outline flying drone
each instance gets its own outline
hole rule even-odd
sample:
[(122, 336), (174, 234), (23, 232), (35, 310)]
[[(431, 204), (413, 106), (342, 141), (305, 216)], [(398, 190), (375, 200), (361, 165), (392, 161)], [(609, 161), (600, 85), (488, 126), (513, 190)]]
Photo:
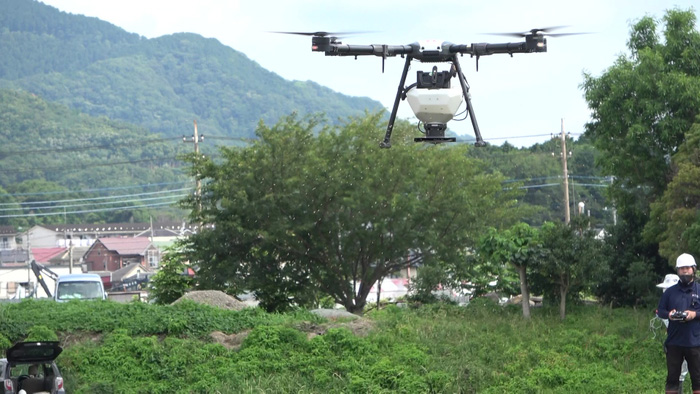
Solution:
[[(495, 33), (499, 35), (512, 36), (525, 39), (521, 42), (456, 44), (434, 40), (424, 40), (405, 45), (387, 45), (383, 44), (363, 45), (342, 44), (338, 36), (354, 33), (306, 32), (275, 32), (279, 33), (312, 36), (312, 52), (324, 52), (326, 56), (377, 56), (382, 58), (382, 72), (384, 72), (384, 61), (389, 57), (400, 56), (405, 59), (405, 63), (384, 139), (379, 146), (383, 148), (391, 148), (391, 136), (400, 101), (407, 99), (414, 114), (424, 126), (425, 137), (413, 138), (417, 142), (439, 143), (446, 142), (455, 142), (457, 138), (444, 136), (448, 122), (454, 118), (464, 99), (476, 139), (475, 146), (486, 145), (481, 135), (469, 94), (470, 88), (457, 57), (467, 54), (476, 58), (476, 67), (478, 72), (478, 61), (481, 56), (497, 54), (532, 53), (547, 52), (547, 36), (560, 36), (582, 34), (586, 33), (563, 33), (553, 34), (548, 32), (562, 27), (535, 28), (525, 33)], [(448, 70), (439, 71), (434, 65), (431, 72), (417, 71), (416, 82), (405, 87), (410, 64), (414, 60), (424, 63), (452, 63)], [(452, 89), (450, 81), (456, 77), (462, 90)]]

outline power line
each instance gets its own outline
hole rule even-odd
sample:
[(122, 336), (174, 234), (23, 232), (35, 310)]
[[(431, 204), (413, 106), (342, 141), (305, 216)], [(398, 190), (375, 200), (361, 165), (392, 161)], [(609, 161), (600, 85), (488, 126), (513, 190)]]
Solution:
[[(190, 188), (182, 188), (178, 189), (173, 189), (162, 191), (138, 193), (133, 194), (109, 196), (91, 197), (75, 199), (52, 200), (44, 201), (30, 201), (18, 203), (0, 203), (0, 206), (17, 205), (31, 209), (38, 209), (43, 207), (33, 207), (36, 205), (45, 205), (63, 203), (86, 202), (91, 201), (115, 199), (132, 198), (139, 196), (147, 196), (191, 190)], [(0, 209), (0, 211), (5, 210), (9, 210), (7, 209)]]
[[(56, 166), (44, 167), (18, 168), (7, 168), (2, 170), (9, 172), (19, 172), (38, 171), (53, 172), (67, 170), (82, 169), (87, 168), (109, 166), (131, 164), (160, 161), (179, 161), (176, 157), (172, 157), (168, 157), (152, 158), (148, 159), (132, 160), (117, 162), (83, 163), (70, 166), (63, 165), (59, 168), (56, 168)], [(48, 170), (54, 170), (52, 171), (46, 171)]]
[(22, 193), (4, 194), (4, 195), (13, 197), (20, 196), (44, 195), (59, 194), (79, 193), (88, 192), (94, 192), (129, 189), (141, 188), (170, 185), (178, 185), (190, 183), (192, 182), (188, 180), (188, 181), (171, 182), (167, 182), (148, 184), (125, 186), (113, 187), (101, 188), (85, 189), (73, 191), (54, 191), (44, 192)]
[[(547, 184), (532, 185), (528, 185), (517, 187), (517, 189), (522, 189), (539, 188), (557, 186), (561, 186), (561, 183), (545, 183)], [(576, 183), (572, 183), (570, 184), (574, 186), (591, 187), (609, 187), (609, 185), (601, 184), (592, 184)], [(509, 190), (513, 188), (511, 188), (502, 188), (505, 190)]]
[(169, 141), (177, 140), (180, 138), (174, 137), (167, 138), (163, 138), (147, 140), (129, 141), (130, 142), (113, 143), (97, 145), (86, 145), (73, 147), (51, 148), (41, 149), (19, 150), (8, 151), (0, 150), (0, 158), (14, 155), (40, 153), (52, 153), (69, 152), (93, 149), (108, 149), (116, 147), (126, 146), (141, 145)]
[[(112, 201), (95, 203), (91, 204), (92, 206), (109, 205), (126, 203), (133, 202), (142, 202), (147, 201), (158, 200), (171, 199), (175, 197), (180, 198), (187, 196), (187, 194), (178, 194), (180, 195), (168, 196), (153, 197), (138, 199), (132, 199), (116, 201)], [(85, 204), (74, 204), (72, 205), (46, 206), (44, 207), (33, 207), (29, 209), (35, 210), (58, 209), (72, 208), (82, 206)], [(0, 209), (0, 211), (16, 211), (20, 208)], [(63, 211), (59, 212), (63, 214)]]
[(22, 218), (26, 217), (49, 216), (76, 214), (85, 213), (100, 212), (111, 211), (130, 210), (140, 208), (153, 207), (158, 206), (171, 205), (178, 201), (173, 201), (171, 202), (166, 202), (150, 204), (135, 205), (131, 206), (109, 208), (95, 209), (74, 211), (64, 212), (42, 213), (23, 214), (11, 215), (0, 215), (0, 218)]

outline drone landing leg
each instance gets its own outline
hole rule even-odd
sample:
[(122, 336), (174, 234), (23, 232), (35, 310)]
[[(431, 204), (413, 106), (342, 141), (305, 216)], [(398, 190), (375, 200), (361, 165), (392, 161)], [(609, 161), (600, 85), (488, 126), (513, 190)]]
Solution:
[(399, 105), (404, 89), (406, 79), (409, 68), (412, 58), (410, 55), (407, 55), (405, 64), (399, 85), (397, 93), (387, 128), (384, 140), (380, 144), (380, 148), (390, 148), (391, 144), (390, 140)]
[(472, 105), (469, 93), (469, 86), (465, 78), (458, 60), (457, 55), (455, 55), (453, 60), (462, 89), (467, 108), (474, 131), (476, 139), (475, 146), (484, 146), (486, 145), (482, 138)]

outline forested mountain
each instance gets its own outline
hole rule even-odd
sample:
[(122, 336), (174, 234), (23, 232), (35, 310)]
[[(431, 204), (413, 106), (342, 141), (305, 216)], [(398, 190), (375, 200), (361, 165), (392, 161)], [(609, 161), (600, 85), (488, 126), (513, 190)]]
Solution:
[[(183, 195), (192, 189), (192, 182), (183, 169), (184, 163), (177, 157), (192, 151), (192, 144), (183, 144), (180, 137), (164, 137), (136, 126), (102, 117), (96, 118), (58, 104), (48, 102), (32, 94), (0, 89), (0, 224), (23, 224), (22, 216), (31, 213), (35, 214), (32, 223), (62, 223), (66, 220), (91, 222), (143, 220), (149, 217), (149, 211), (136, 209), (110, 213), (110, 205), (106, 204), (105, 195), (139, 195), (145, 197), (140, 201), (130, 201), (126, 198), (116, 198), (122, 206), (150, 205), (157, 206), (160, 213), (168, 211), (167, 206), (176, 201), (178, 195)], [(79, 211), (83, 214), (78, 217), (70, 213)]]
[(25, 90), (51, 101), (56, 101), (94, 116), (105, 116), (142, 126), (153, 132), (160, 132), (167, 136), (181, 136), (196, 118), (205, 134), (232, 137), (251, 137), (259, 120), (274, 124), (279, 117), (295, 111), (299, 113), (323, 112), (332, 120), (382, 109), (381, 104), (368, 98), (348, 97), (312, 82), (289, 81), (261, 67), (243, 54), (212, 39), (206, 39), (196, 34), (184, 33), (147, 39), (95, 18), (65, 13), (34, 0), (0, 0), (0, 82), (0, 87)]

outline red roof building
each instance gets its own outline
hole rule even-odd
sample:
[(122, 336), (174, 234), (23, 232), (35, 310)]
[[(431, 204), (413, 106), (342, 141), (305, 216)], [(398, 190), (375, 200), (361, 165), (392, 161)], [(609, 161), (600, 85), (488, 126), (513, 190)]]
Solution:
[(52, 259), (57, 257), (61, 257), (68, 249), (64, 247), (54, 247), (52, 248), (32, 248), (31, 251), (33, 257), (35, 261), (44, 265), (49, 265), (53, 264)]
[(148, 238), (140, 237), (118, 238), (116, 237), (98, 238), (84, 255), (84, 261), (88, 271), (116, 271), (127, 266), (131, 263), (136, 263), (145, 267), (154, 268), (158, 267), (160, 259), (160, 252), (156, 246), (152, 244)]

